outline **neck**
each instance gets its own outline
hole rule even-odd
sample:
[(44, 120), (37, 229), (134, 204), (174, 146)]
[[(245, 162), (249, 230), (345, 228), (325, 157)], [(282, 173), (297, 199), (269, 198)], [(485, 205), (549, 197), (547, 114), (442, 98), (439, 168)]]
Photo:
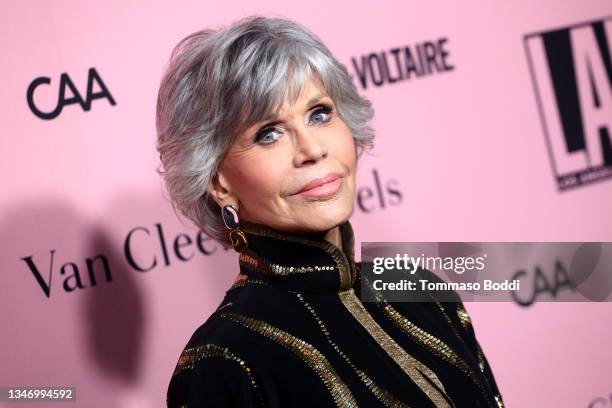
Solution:
[(321, 231), (312, 232), (304, 233), (303, 236), (320, 240), (324, 240), (338, 247), (341, 251), (343, 250), (341, 230), (339, 224), (330, 229)]
[[(329, 229), (321, 231), (308, 232), (302, 233), (302, 236), (313, 239), (324, 240), (334, 245), (343, 251), (342, 238), (342, 234), (339, 224)], [(264, 225), (257, 222), (252, 221), (248, 219), (243, 219), (242, 222)], [(291, 234), (296, 234), (296, 232), (287, 232)]]
[(325, 240), (333, 244), (338, 247), (341, 251), (343, 250), (341, 234), (340, 227), (336, 226), (326, 231), (324, 237)]
[(265, 278), (278, 285), (289, 289), (314, 292), (339, 291), (351, 288), (356, 280), (356, 268), (354, 260), (354, 237), (352, 227), (348, 220), (327, 230), (303, 232), (278, 230), (262, 224), (241, 220), (241, 228), (247, 234), (248, 246), (240, 254), (241, 269), (244, 273)]

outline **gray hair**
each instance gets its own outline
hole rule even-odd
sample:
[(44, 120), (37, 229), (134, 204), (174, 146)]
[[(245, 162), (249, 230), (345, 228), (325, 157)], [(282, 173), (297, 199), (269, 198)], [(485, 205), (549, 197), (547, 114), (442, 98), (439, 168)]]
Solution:
[(312, 74), (316, 75), (335, 104), (338, 115), (351, 130), (355, 142), (357, 158), (367, 149), (373, 148), (374, 130), (368, 125), (374, 114), (371, 102), (359, 95), (348, 73), (316, 35), (304, 27), (287, 19), (249, 16), (219, 30), (205, 29), (193, 33), (182, 39), (174, 48), (164, 71), (157, 98), (156, 115), (157, 148), (161, 162), (157, 171), (164, 179), (176, 215), (177, 210), (225, 248), (230, 247), (229, 231), (223, 223), (220, 206), (210, 197), (207, 188), (215, 178), (217, 170), (236, 137), (255, 124), (274, 115), (286, 100), (294, 104), (304, 84)]

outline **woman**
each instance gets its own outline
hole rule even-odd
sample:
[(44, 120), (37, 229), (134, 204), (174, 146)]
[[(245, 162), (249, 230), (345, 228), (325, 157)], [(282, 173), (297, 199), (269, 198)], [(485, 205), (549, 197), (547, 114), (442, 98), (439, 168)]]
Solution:
[(215, 312), (193, 334), (180, 355), (167, 392), (167, 406), (312, 407), (499, 407), (504, 406), (490, 368), (477, 342), (469, 317), (461, 303), (413, 303), (361, 302), (360, 262), (354, 260), (354, 235), (349, 219), (354, 207), (356, 159), (373, 144), (374, 131), (368, 126), (373, 114), (370, 102), (360, 97), (343, 67), (312, 32), (286, 19), (251, 16), (220, 30), (202, 30), (183, 39), (173, 52), (160, 87), (157, 108), (158, 149), (172, 205), (225, 247), (232, 246), (239, 254), (239, 274)]

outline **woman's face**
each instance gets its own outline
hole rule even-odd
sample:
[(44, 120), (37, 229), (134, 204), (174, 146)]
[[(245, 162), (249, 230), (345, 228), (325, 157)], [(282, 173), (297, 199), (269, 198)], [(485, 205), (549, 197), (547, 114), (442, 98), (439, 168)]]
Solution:
[[(283, 105), (277, 119), (256, 124), (239, 136), (228, 152), (218, 171), (218, 180), (208, 189), (220, 205), (231, 204), (238, 210), (240, 219), (260, 223), (279, 230), (308, 232), (328, 230), (349, 218), (353, 210), (355, 191), (356, 152), (352, 134), (348, 126), (338, 117), (334, 103), (319, 82), (311, 80), (305, 84), (295, 105), (291, 106)], [(340, 178), (308, 191), (299, 192), (308, 182), (334, 174)]]

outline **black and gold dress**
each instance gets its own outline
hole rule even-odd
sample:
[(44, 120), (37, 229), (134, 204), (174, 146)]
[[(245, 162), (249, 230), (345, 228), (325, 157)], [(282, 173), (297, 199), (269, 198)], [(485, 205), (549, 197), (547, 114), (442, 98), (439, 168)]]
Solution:
[(502, 399), (487, 360), (477, 341), (468, 315), (461, 302), (386, 302), (380, 295), (377, 302), (361, 302), (360, 263), (354, 262), (354, 236), (350, 221), (340, 224), (343, 250), (323, 239), (276, 230), (260, 224), (241, 222), (248, 239), (248, 248), (239, 255), (240, 273), (216, 310), (192, 335), (179, 358), (167, 391), (167, 406), (172, 407), (426, 407), (503, 407)]

